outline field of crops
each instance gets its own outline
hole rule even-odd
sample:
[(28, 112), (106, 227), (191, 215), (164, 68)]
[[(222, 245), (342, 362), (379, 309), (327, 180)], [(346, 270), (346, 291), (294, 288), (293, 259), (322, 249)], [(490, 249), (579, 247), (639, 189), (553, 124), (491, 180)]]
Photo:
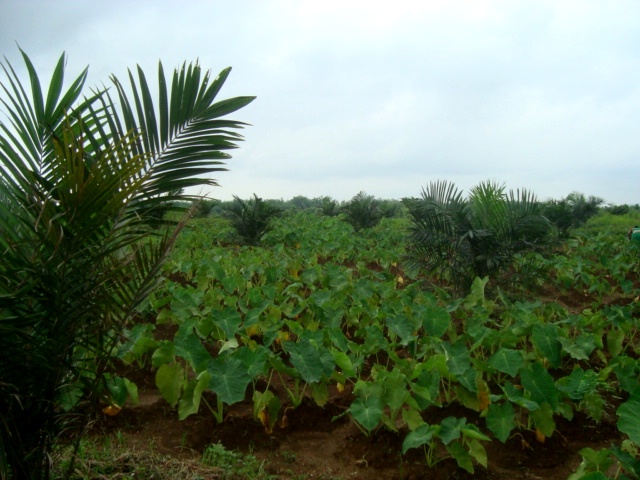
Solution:
[(140, 309), (139, 323), (126, 332), (118, 351), (122, 376), (110, 379), (114, 405), (127, 402), (122, 411), (107, 408), (103, 427), (149, 439), (164, 453), (201, 455), (219, 441), (227, 450), (248, 453), (263, 461), (264, 478), (386, 479), (451, 478), (634, 478), (640, 471), (636, 458), (640, 437), (640, 401), (637, 327), (639, 314), (638, 251), (629, 245), (623, 231), (579, 233), (543, 258), (544, 271), (537, 282), (522, 284), (516, 275), (496, 286), (490, 279), (477, 279), (466, 296), (455, 296), (445, 283), (407, 272), (403, 266), (407, 219), (386, 217), (377, 227), (357, 232), (339, 218), (303, 211), (282, 216), (259, 247), (238, 246), (231, 242), (227, 224), (216, 216), (189, 222), (165, 268), (165, 282)]

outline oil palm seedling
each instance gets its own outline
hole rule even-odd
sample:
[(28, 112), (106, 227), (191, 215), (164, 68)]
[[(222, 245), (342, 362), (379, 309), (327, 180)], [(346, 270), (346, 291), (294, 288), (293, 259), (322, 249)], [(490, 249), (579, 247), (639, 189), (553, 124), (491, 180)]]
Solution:
[(86, 69), (64, 89), (65, 55), (61, 55), (46, 91), (29, 57), (21, 51), (29, 78), (25, 82), (7, 60), (2, 66), (5, 80), (0, 81), (0, 103), (7, 122), (0, 122), (0, 292), (0, 478), (41, 479), (49, 477), (52, 446), (63, 433), (65, 438), (79, 438), (88, 419), (81, 412), (95, 411), (97, 398), (119, 404), (121, 397), (115, 390), (120, 385), (108, 371), (113, 345), (132, 318), (137, 305), (157, 286), (162, 264), (183, 222), (157, 229), (149, 226), (157, 209), (190, 204), (196, 197), (183, 192), (193, 187), (217, 184), (206, 176), (222, 170), (229, 151), (243, 138), (237, 131), (246, 124), (223, 117), (249, 104), (254, 97), (238, 97), (220, 101), (215, 100), (231, 69), (226, 69), (214, 78), (197, 64), (181, 65), (167, 82), (162, 64), (158, 68), (158, 100), (154, 102), (144, 71), (129, 72), (130, 89), (112, 75), (112, 87), (85, 92)]
[(533, 194), (524, 190), (506, 192), (504, 186), (490, 181), (483, 182), (472, 188), (468, 197), (452, 183), (444, 181), (432, 182), (422, 193), (422, 197), (403, 200), (410, 213), (411, 224), (407, 252), (408, 264), (410, 268), (438, 274), (461, 290), (466, 291), (477, 276), (483, 278), (503, 271), (511, 265), (516, 254), (535, 249), (550, 242), (552, 230), (550, 222), (541, 214), (540, 205)]

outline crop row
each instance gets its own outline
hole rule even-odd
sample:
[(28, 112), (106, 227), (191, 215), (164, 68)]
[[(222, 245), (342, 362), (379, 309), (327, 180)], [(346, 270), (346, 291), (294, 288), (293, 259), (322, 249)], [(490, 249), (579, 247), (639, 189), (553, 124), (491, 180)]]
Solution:
[[(551, 300), (516, 299), (493, 289), (487, 296), (488, 279), (477, 279), (466, 298), (453, 298), (445, 289), (425, 286), (424, 279), (407, 277), (401, 269), (403, 221), (388, 218), (377, 228), (356, 236), (335, 218), (301, 214), (283, 219), (261, 248), (224, 246), (204, 221), (185, 232), (168, 266), (166, 286), (151, 296), (141, 312), (156, 320), (132, 327), (118, 353), (125, 363), (152, 364), (159, 392), (183, 419), (199, 411), (203, 400), (219, 422), (224, 421), (224, 406), (252, 400), (255, 418), (269, 431), (307, 396), (323, 407), (331, 392), (341, 392), (349, 405), (345, 412), (367, 435), (383, 427), (404, 436), (403, 450), (422, 448), (430, 466), (449, 455), (471, 473), (475, 464), (488, 465), (484, 442), (494, 439), (503, 442), (521, 430), (532, 430), (540, 442), (554, 434), (558, 417), (571, 420), (578, 411), (598, 423), (615, 407), (618, 427), (636, 444), (640, 444), (640, 421), (634, 413), (640, 405), (636, 291), (633, 281), (635, 252), (622, 242), (609, 236), (572, 239), (562, 251), (545, 259), (549, 275), (542, 291), (583, 296), (586, 308), (571, 308)], [(135, 393), (129, 381), (113, 378), (114, 403), (122, 403), (127, 391)], [(447, 416), (436, 422), (450, 405), (458, 405), (469, 414)], [(156, 339), (156, 329), (173, 326), (174, 338)], [(207, 403), (203, 392), (215, 393), (215, 404)], [(288, 392), (284, 399), (274, 387), (276, 381)]]

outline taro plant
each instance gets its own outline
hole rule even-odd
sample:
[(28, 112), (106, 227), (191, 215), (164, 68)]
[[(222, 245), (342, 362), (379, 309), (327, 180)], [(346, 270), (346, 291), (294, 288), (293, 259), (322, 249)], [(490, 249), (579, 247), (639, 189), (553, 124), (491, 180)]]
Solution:
[(468, 197), (452, 183), (440, 181), (430, 184), (422, 193), (422, 199), (404, 199), (411, 221), (407, 259), (409, 268), (415, 271), (423, 270), (429, 273), (434, 273), (451, 282), (460, 290), (467, 291), (476, 277), (482, 278), (502, 272), (512, 266), (514, 257), (517, 253), (534, 250), (539, 247), (549, 244), (552, 239), (552, 228), (548, 220), (541, 215), (540, 207), (533, 193), (523, 190), (505, 192), (505, 186), (489, 181), (483, 182), (472, 188)]
[(231, 204), (224, 206), (224, 215), (230, 219), (232, 225), (243, 243), (254, 246), (259, 244), (263, 236), (272, 229), (272, 220), (282, 213), (282, 209), (276, 207), (254, 194), (253, 198), (248, 200), (243, 200), (236, 196)]
[(342, 210), (345, 216), (345, 220), (353, 227), (356, 232), (365, 229), (373, 227), (377, 225), (383, 217), (383, 213), (380, 208), (380, 201), (373, 196), (369, 195), (364, 192), (360, 192), (343, 205)]
[(171, 202), (174, 207), (191, 203), (196, 197), (182, 193), (188, 187), (217, 184), (204, 176), (220, 170), (229, 150), (242, 138), (235, 130), (245, 124), (221, 118), (249, 104), (254, 97), (238, 97), (221, 101), (215, 100), (231, 69), (224, 70), (214, 79), (194, 63), (175, 70), (169, 87), (161, 63), (158, 69), (159, 102), (154, 103), (143, 71), (138, 67), (137, 79), (130, 73), (131, 95), (116, 77), (111, 77), (115, 95), (104, 89), (94, 90), (88, 98), (83, 97), (86, 69), (64, 90), (65, 54), (60, 57), (47, 90), (43, 90), (37, 73), (27, 55), (21, 51), (30, 78), (24, 83), (9, 62), (2, 65), (6, 80), (2, 84), (2, 103), (9, 123), (0, 123), (0, 247), (2, 254), (0, 261), (0, 478), (17, 480), (49, 478), (52, 447), (64, 431), (66, 438), (79, 438), (88, 419), (82, 412), (94, 412), (98, 398), (109, 401), (113, 410), (120, 407), (128, 383), (109, 372), (110, 359), (120, 335), (128, 329), (138, 304), (156, 287), (161, 267), (183, 223), (152, 230), (153, 212)]

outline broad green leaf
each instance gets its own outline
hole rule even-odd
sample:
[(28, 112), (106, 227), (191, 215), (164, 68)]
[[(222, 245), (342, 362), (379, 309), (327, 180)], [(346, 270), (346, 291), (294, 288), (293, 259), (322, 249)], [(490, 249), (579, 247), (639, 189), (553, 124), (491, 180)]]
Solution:
[(388, 317), (384, 320), (388, 328), (388, 329), (396, 335), (400, 337), (402, 345), (406, 345), (414, 337), (413, 332), (416, 328), (411, 320), (405, 315), (398, 315), (393, 317)]
[(155, 382), (163, 398), (173, 407), (177, 406), (184, 381), (184, 372), (183, 367), (179, 364), (176, 363), (172, 364), (164, 364), (159, 367), (156, 373)]
[(464, 387), (468, 390), (477, 394), (478, 392), (478, 381), (482, 373), (472, 368), (470, 368), (461, 374), (456, 376), (457, 381)]
[(539, 408), (539, 404), (535, 401), (526, 398), (522, 395), (522, 391), (516, 388), (515, 386), (506, 381), (502, 388), (509, 401), (515, 404), (525, 408), (530, 411), (532, 411)]
[(106, 377), (106, 384), (113, 403), (118, 406), (122, 407), (126, 401), (128, 394), (128, 390), (126, 382), (125, 384), (125, 379), (119, 376), (114, 376), (110, 375)]
[(222, 331), (225, 335), (223, 339), (228, 340), (234, 337), (242, 321), (240, 314), (236, 309), (231, 308), (227, 308), (222, 311), (216, 311), (211, 314), (215, 323)]
[(447, 445), (453, 441), (458, 439), (461, 435), (461, 430), (466, 424), (466, 418), (446, 417), (441, 423), (441, 428), (438, 436), (443, 443)]
[(553, 418), (554, 413), (550, 406), (546, 401), (540, 405), (540, 408), (529, 412), (529, 414), (535, 425), (538, 430), (547, 437), (551, 437), (555, 430), (556, 424)]
[(465, 297), (463, 307), (466, 309), (470, 309), (479, 305), (483, 305), (485, 297), (484, 292), (485, 287), (489, 280), (488, 276), (483, 279), (476, 277), (471, 286), (470, 293)]
[(617, 357), (617, 363), (614, 369), (617, 378), (621, 388), (627, 392), (631, 393), (638, 388), (638, 361), (624, 355)]
[(580, 450), (579, 453), (583, 457), (585, 466), (589, 470), (597, 470), (602, 472), (606, 472), (613, 465), (613, 461), (611, 457), (611, 452), (608, 448), (597, 450), (597, 451), (587, 447)]
[[(610, 449), (613, 454), (624, 469), (631, 474), (634, 479), (640, 477), (640, 461), (633, 455), (627, 451), (623, 451), (621, 448), (614, 444)], [(626, 441), (623, 441), (623, 449)], [(624, 480), (629, 480), (625, 478)]]
[(202, 394), (206, 389), (210, 380), (210, 376), (209, 372), (205, 370), (199, 374), (197, 378), (189, 381), (185, 388), (178, 405), (178, 410), (179, 420), (183, 420), (191, 414), (197, 414), (199, 409)]
[(539, 362), (535, 362), (529, 366), (521, 368), (520, 373), (522, 385), (526, 393), (529, 393), (531, 399), (540, 405), (545, 402), (549, 403), (554, 411), (558, 402), (558, 392), (555, 386), (554, 379), (544, 368)]
[(349, 341), (348, 339), (340, 328), (329, 328), (327, 329), (329, 336), (329, 338), (334, 346), (339, 350), (343, 352), (348, 352), (349, 348)]
[(446, 354), (446, 362), (450, 373), (456, 376), (461, 376), (471, 369), (471, 361), (468, 349), (467, 348), (463, 341), (459, 341), (452, 345), (447, 342), (443, 342), (442, 345)]
[(314, 401), (318, 406), (323, 407), (327, 402), (329, 398), (328, 386), (327, 383), (322, 382), (318, 383), (311, 384), (311, 395)]
[(469, 453), (477, 463), (487, 468), (488, 459), (487, 458), (487, 453), (484, 447), (478, 439), (472, 439), (467, 442), (469, 449)]
[(515, 427), (515, 412), (510, 402), (505, 402), (501, 404), (492, 403), (489, 407), (486, 419), (487, 428), (503, 443), (505, 443), (509, 437), (511, 432)]
[(545, 357), (554, 368), (559, 368), (561, 361), (561, 356), (562, 344), (558, 341), (559, 329), (555, 324), (544, 324), (538, 323), (533, 326), (531, 336), (532, 341), (537, 350)]
[(407, 426), (409, 430), (413, 431), (425, 424), (419, 411), (413, 408), (407, 408), (402, 410), (402, 417)]
[(582, 334), (575, 339), (561, 338), (559, 340), (562, 346), (563, 351), (567, 352), (573, 359), (580, 360), (588, 360), (592, 351), (595, 349), (596, 345), (594, 337), (590, 334), (588, 335)]
[(231, 356), (225, 356), (212, 359), (207, 363), (207, 370), (211, 376), (209, 384), (209, 388), (214, 391), (221, 401), (229, 405), (242, 401), (244, 399), (247, 387), (251, 380), (249, 373), (249, 368), (239, 360)]
[(331, 352), (335, 362), (345, 376), (348, 378), (354, 377), (356, 373), (352, 361), (346, 353), (339, 351), (332, 347)]
[(472, 474), (474, 473), (473, 462), (472, 456), (468, 450), (458, 441), (454, 441), (454, 442), (446, 446), (447, 450), (456, 461), (459, 467), (460, 467)]
[(327, 368), (331, 364), (335, 365), (332, 354), (327, 350), (322, 348), (325, 355), (321, 355), (320, 351), (312, 345), (310, 341), (305, 339), (301, 339), (297, 342), (283, 342), (283, 346), (290, 355), (290, 361), (303, 380), (309, 383), (319, 382), (323, 377), (331, 376), (326, 374)]
[(405, 403), (406, 398), (409, 394), (405, 377), (396, 367), (392, 372), (381, 371), (375, 380), (383, 385), (384, 391), (382, 398), (383, 404), (388, 406), (391, 410), (392, 414), (398, 411)]
[(491, 441), (491, 438), (483, 434), (475, 425), (471, 424), (467, 424), (465, 427), (461, 428), (461, 431), (466, 438), (484, 441)]
[(369, 432), (373, 430), (380, 423), (382, 416), (382, 402), (379, 397), (371, 396), (364, 399), (356, 398), (349, 408), (349, 411), (353, 418)]
[(233, 356), (234, 358), (239, 360), (244, 364), (247, 369), (247, 373), (252, 380), (262, 374), (266, 374), (266, 369), (267, 361), (270, 355), (270, 351), (263, 346), (258, 346), (253, 350), (245, 346), (243, 346), (234, 351)]
[(607, 347), (610, 354), (614, 357), (616, 357), (622, 353), (625, 336), (625, 334), (623, 330), (619, 328), (613, 328), (608, 331), (606, 339)]
[(524, 362), (522, 354), (520, 351), (507, 348), (500, 348), (496, 353), (489, 358), (488, 364), (501, 372), (506, 373), (512, 377), (516, 376), (520, 368), (523, 366)]
[(631, 395), (628, 400), (619, 406), (616, 412), (618, 416), (617, 426), (620, 431), (628, 435), (632, 442), (640, 446), (640, 415), (637, 414), (640, 412), (640, 393), (636, 392)]
[(139, 404), (139, 397), (137, 385), (133, 382), (126, 378), (123, 378), (127, 391), (127, 392), (132, 404), (135, 405)]
[(201, 372), (205, 367), (206, 364), (212, 357), (203, 345), (201, 340), (195, 331), (195, 320), (192, 319), (183, 323), (176, 334), (174, 340), (176, 355), (188, 361), (192, 369), (197, 373)]
[(559, 379), (556, 383), (557, 389), (566, 394), (571, 400), (582, 400), (586, 394), (595, 392), (599, 382), (598, 381), (597, 375), (592, 369), (585, 372), (582, 368), (578, 367), (573, 370), (569, 376)]
[(407, 434), (403, 442), (402, 449), (403, 454), (412, 448), (417, 448), (423, 445), (428, 444), (432, 441), (434, 434), (438, 434), (439, 427), (434, 426), (427, 424), (423, 424)]
[(451, 317), (449, 312), (445, 309), (441, 307), (431, 306), (426, 306), (423, 311), (424, 315), (422, 325), (426, 333), (431, 336), (439, 338), (443, 336), (451, 325)]
[(173, 362), (175, 353), (175, 347), (174, 343), (168, 340), (163, 340), (162, 342), (154, 352), (152, 355), (152, 367), (157, 368), (162, 365)]

